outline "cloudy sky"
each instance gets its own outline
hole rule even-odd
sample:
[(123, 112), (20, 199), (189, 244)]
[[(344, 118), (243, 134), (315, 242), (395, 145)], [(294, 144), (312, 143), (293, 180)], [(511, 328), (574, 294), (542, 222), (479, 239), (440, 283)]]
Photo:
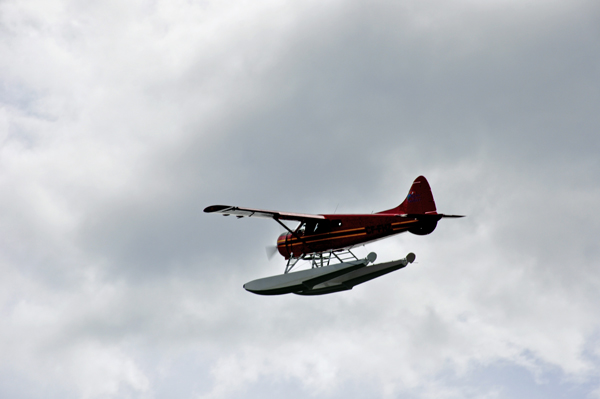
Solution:
[[(293, 1), (131, 0), (126, 1), (0, 0), (0, 397), (7, 398), (444, 398), (600, 398), (600, 126), (600, 6), (596, 0), (473, 0)], [(415, 176), (428, 177), (440, 212), (469, 215), (464, 219), (442, 221), (430, 236), (400, 235), (357, 250), (359, 256), (374, 250), (383, 262), (416, 253), (417, 263), (350, 291), (318, 297), (258, 297), (241, 287), (248, 280), (283, 272), (283, 258), (266, 259), (265, 246), (273, 244), (281, 228), (270, 220), (225, 218), (201, 212), (209, 204), (225, 204), (308, 213), (367, 213), (391, 208), (402, 201)]]

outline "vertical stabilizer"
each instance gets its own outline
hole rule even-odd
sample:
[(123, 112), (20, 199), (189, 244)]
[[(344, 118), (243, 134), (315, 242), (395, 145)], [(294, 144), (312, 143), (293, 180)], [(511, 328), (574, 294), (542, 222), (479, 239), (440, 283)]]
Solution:
[(437, 214), (436, 207), (429, 183), (424, 176), (419, 176), (414, 181), (405, 200), (397, 207), (378, 213), (383, 214)]

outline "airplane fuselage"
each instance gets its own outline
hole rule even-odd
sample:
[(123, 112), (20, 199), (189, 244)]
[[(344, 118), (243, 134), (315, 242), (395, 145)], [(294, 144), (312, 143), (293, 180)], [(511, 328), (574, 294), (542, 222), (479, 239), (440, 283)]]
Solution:
[[(429, 184), (423, 175), (415, 179), (404, 201), (396, 207), (373, 214), (307, 214), (275, 211), (224, 205), (213, 205), (205, 208), (204, 212), (211, 213), (219, 213), (225, 216), (234, 215), (238, 218), (247, 217), (257, 217), (273, 219), (287, 229), (286, 233), (280, 235), (277, 241), (277, 248), (280, 254), (286, 259), (294, 258), (299, 259), (308, 255), (347, 249), (408, 231), (418, 235), (426, 235), (434, 231), (438, 221), (442, 218), (453, 218), (462, 216), (438, 214)], [(294, 231), (281, 221), (294, 221), (301, 223)]]
[(334, 215), (323, 215), (325, 219), (315, 223), (303, 225), (293, 233), (285, 233), (279, 236), (277, 243), (277, 248), (280, 254), (286, 259), (292, 257), (296, 258), (306, 254), (323, 252), (332, 250), (345, 249), (382, 239), (394, 235), (408, 231), (422, 235), (432, 232), (435, 228), (437, 221), (435, 217), (430, 220), (425, 221), (407, 216), (382, 214), (344, 215), (332, 214)]

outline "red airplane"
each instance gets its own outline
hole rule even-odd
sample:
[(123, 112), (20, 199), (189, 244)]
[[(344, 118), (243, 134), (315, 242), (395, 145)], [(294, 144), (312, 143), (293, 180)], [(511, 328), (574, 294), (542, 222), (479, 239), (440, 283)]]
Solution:
[[(277, 241), (277, 250), (287, 260), (286, 275), (299, 260), (311, 260), (313, 268), (328, 266), (330, 259), (337, 258), (342, 264), (349, 259), (359, 261), (350, 250), (351, 248), (407, 231), (417, 235), (427, 235), (434, 231), (439, 220), (443, 218), (459, 218), (463, 215), (448, 215), (437, 213), (431, 189), (425, 177), (419, 176), (413, 183), (405, 200), (398, 207), (372, 214), (329, 214), (315, 215), (264, 210), (222, 205), (212, 205), (203, 210), (208, 213), (219, 213), (225, 216), (234, 215), (239, 218), (246, 216), (274, 219), (288, 231), (280, 235)], [(281, 221), (299, 221), (301, 223), (293, 230)], [(369, 255), (368, 262), (373, 262), (376, 254)], [(409, 263), (414, 260), (414, 254), (408, 254)], [(281, 293), (293, 292), (300, 293), (296, 291), (289, 291)]]

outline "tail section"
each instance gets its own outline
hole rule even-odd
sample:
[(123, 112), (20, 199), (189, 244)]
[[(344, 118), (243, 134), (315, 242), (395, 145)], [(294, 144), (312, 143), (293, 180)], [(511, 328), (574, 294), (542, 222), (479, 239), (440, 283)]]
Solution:
[(419, 214), (430, 214), (434, 215), (437, 214), (435, 202), (428, 182), (424, 176), (419, 176), (414, 181), (405, 200), (397, 207), (378, 213), (383, 214), (410, 214), (414, 215)]

